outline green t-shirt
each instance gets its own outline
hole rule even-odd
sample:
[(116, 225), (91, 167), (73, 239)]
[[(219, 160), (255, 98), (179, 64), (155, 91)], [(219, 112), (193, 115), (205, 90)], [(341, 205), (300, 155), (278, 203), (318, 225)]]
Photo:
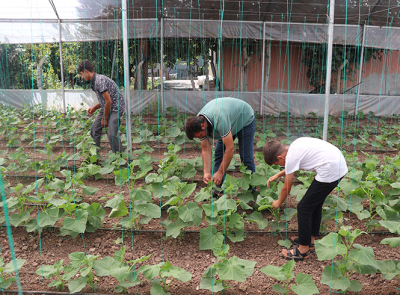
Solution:
[(239, 99), (228, 97), (224, 97), (215, 99), (207, 103), (196, 116), (203, 115), (212, 126), (214, 133), (208, 134), (208, 138), (220, 139), (225, 137), (230, 131), (233, 137), (244, 127), (252, 123), (254, 119), (254, 112), (251, 106), (247, 103)]

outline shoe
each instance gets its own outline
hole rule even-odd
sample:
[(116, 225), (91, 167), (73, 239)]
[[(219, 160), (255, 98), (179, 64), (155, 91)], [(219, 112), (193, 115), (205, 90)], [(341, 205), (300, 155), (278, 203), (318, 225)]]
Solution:
[[(297, 246), (300, 246), (300, 241), (298, 237), (297, 237), (293, 239), (291, 238), (292, 243)], [(311, 243), (309, 246), (309, 247), (311, 251), (315, 251), (315, 247), (314, 243)]]
[(212, 195), (213, 199), (217, 200), (224, 195), (223, 191), (219, 192), (215, 190), (212, 190)]
[(300, 252), (297, 246), (294, 246), (293, 249), (293, 255), (290, 250), (289, 248), (287, 251), (287, 255), (283, 257), (288, 260), (302, 261), (310, 258), (311, 253), (312, 254), (311, 250), (310, 250), (305, 253), (300, 253)]

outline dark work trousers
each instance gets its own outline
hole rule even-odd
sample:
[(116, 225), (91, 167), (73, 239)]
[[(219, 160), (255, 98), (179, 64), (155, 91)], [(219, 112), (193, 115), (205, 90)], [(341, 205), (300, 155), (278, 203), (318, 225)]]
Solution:
[[(253, 148), (254, 144), (255, 124), (255, 119), (252, 123), (242, 128), (237, 134), (233, 136), (233, 141), (237, 137), (239, 141), (239, 151), (241, 162), (246, 166), (248, 170), (255, 172), (255, 168)], [(218, 170), (222, 162), (225, 150), (225, 146), (221, 138), (217, 142), (215, 150), (214, 173)], [(222, 181), (220, 187), (224, 181), (226, 173), (224, 173)]]
[[(124, 150), (121, 143), (119, 135), (119, 128), (122, 116), (123, 115), (117, 112), (110, 111), (108, 119), (108, 130), (107, 134), (108, 138), (111, 148), (114, 153), (118, 152), (122, 153)], [(91, 135), (94, 141), (96, 146), (100, 147), (100, 143), (102, 132), (103, 127), (101, 125), (102, 118), (104, 113), (104, 109), (100, 109), (99, 113), (95, 119), (91, 128)]]
[(307, 245), (311, 244), (311, 236), (318, 237), (319, 233), (322, 215), (322, 207), (324, 202), (326, 198), (338, 184), (339, 180), (330, 183), (326, 183), (320, 182), (314, 179), (304, 196), (298, 204), (297, 207), (298, 231), (299, 241), (300, 245)]

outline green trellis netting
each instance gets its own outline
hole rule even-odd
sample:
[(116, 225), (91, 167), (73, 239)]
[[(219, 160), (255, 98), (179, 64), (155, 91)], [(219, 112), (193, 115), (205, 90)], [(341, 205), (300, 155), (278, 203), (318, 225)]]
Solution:
[[(399, 252), (383, 258), (382, 247), (398, 247), (400, 204), (399, 160), (400, 108), (398, 90), (400, 53), (400, 1), (298, 1), (110, 0), (15, 0), (2, 3), (0, 14), (0, 205), (0, 284), (2, 293), (98, 293), (205, 294), (222, 292), (231, 285), (233, 292), (301, 294), (360, 292), (374, 294), (373, 284), (365, 284), (373, 275), (382, 276), (389, 293), (396, 292), (400, 275)], [(282, 180), (267, 187), (268, 178), (280, 171), (281, 167), (265, 165), (262, 153), (264, 142), (275, 139), (287, 144), (302, 136), (321, 138), (337, 146), (344, 154), (350, 171), (324, 203), (320, 239), (310, 261), (320, 273), (313, 276), (303, 273), (294, 263), (276, 257), (280, 249), (271, 256), (247, 254), (236, 250), (254, 237), (265, 245), (291, 247), (289, 234), (297, 234), (296, 206), (313, 180), (314, 173), (298, 171), (284, 210), (272, 210), (271, 203), (279, 196)], [(207, 102), (222, 97), (234, 97), (248, 102), (257, 114), (254, 150), (257, 171), (252, 175), (241, 165), (237, 146), (224, 183), (225, 195), (217, 200), (211, 198), (212, 184), (203, 183), (203, 165), (200, 140), (188, 141), (183, 124), (189, 116), (196, 115)], [(76, 71), (79, 62), (86, 59), (92, 62), (96, 72), (112, 78), (124, 94), (126, 108), (120, 129), (124, 153), (118, 156), (110, 151), (107, 135), (103, 133), (100, 150), (95, 150), (89, 131), (94, 120), (85, 111), (98, 103), (96, 95)], [(55, 247), (48, 242), (56, 241), (60, 259), (56, 261), (47, 254)], [(375, 237), (371, 247), (357, 239), (367, 235)], [(256, 278), (264, 288), (261, 292), (254, 284), (255, 272), (262, 272)], [(157, 240), (157, 248), (147, 251), (144, 246)], [(96, 250), (109, 247), (112, 255)], [(269, 276), (281, 284), (272, 286)], [(249, 186), (257, 187), (256, 193), (248, 191)], [(186, 248), (179, 249), (182, 240)]]

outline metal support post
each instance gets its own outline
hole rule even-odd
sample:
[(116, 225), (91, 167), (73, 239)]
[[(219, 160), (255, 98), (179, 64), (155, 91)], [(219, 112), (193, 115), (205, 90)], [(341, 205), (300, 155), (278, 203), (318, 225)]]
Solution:
[(66, 113), (65, 93), (64, 76), (63, 59), (62, 54), (62, 50), (61, 31), (61, 21), (62, 20), (58, 19), (59, 33), (59, 45), (60, 63), (61, 75), (62, 91), (63, 109), (63, 113)]
[(267, 23), (263, 22), (263, 28), (262, 32), (263, 36), (262, 41), (263, 39), (262, 50), (262, 74), (261, 93), (260, 110), (260, 114), (262, 117), (263, 113), (263, 106), (264, 98), (263, 100), (264, 88), (265, 70), (265, 32), (266, 24)]
[(360, 61), (360, 67), (358, 77), (358, 82), (356, 96), (355, 114), (353, 115), (357, 115), (358, 111), (359, 98), (361, 85), (362, 74), (364, 58), (364, 51), (366, 32), (366, 26), (364, 23), (363, 27), (362, 44), (362, 45)]
[(130, 93), (130, 89), (129, 66), (129, 62), (128, 53), (129, 55), (128, 46), (128, 34), (127, 11), (127, 0), (122, 0), (122, 9), (123, 31), (123, 45), (124, 67), (124, 91), (126, 106), (126, 121), (127, 143), (127, 148), (131, 156), (132, 152), (131, 128), (131, 114)]
[(335, 0), (330, 0), (329, 26), (328, 29), (328, 45), (327, 66), (327, 70), (325, 86), (325, 93), (326, 97), (325, 102), (324, 122), (323, 129), (323, 140), (327, 140), (328, 125), (329, 113), (329, 106), (330, 88), (331, 80), (332, 58), (333, 36), (334, 16)]
[(113, 78), (114, 70), (115, 61), (117, 46), (117, 41), (118, 43), (117, 39), (115, 42), (113, 56), (112, 64), (111, 75), (111, 79), (115, 79)]
[(163, 51), (163, 47), (164, 41), (163, 43), (164, 31), (164, 21), (162, 17), (160, 21), (161, 25), (160, 34), (161, 39), (160, 46), (160, 64), (161, 62), (160, 71), (160, 76), (161, 94), (161, 110), (163, 114), (164, 112), (164, 83), (163, 79), (164, 73), (164, 66)]

